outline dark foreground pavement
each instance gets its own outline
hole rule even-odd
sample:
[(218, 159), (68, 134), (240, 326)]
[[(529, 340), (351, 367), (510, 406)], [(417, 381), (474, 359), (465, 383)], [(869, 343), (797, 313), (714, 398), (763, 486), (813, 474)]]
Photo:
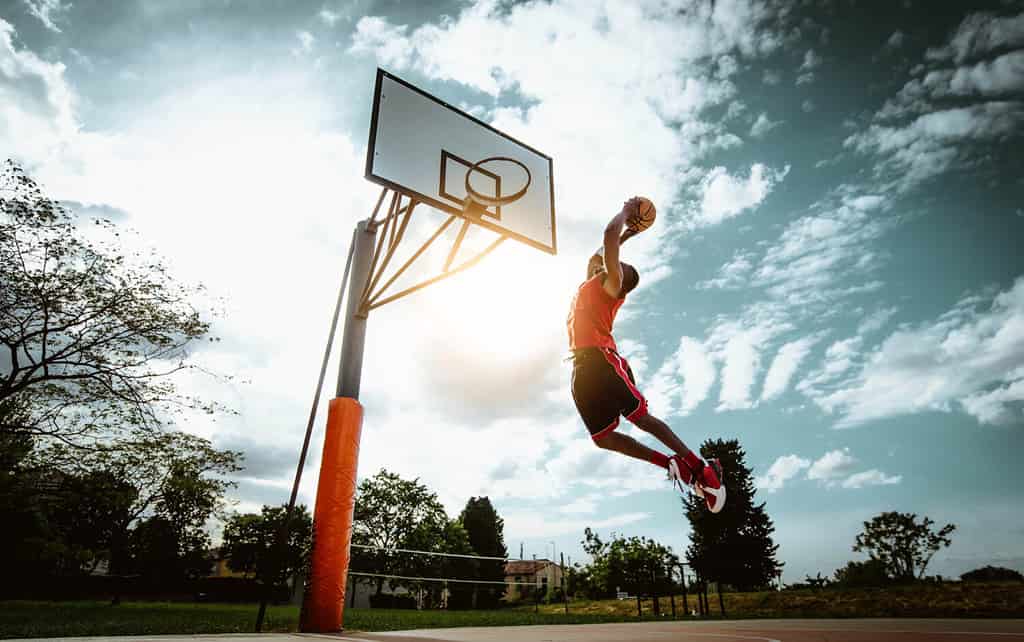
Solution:
[(59, 640), (89, 642), (182, 642), (187, 641), (224, 642), (298, 642), (302, 640), (337, 640), (355, 642), (695, 642), (921, 642), (933, 640), (943, 642), (1024, 642), (1024, 620), (853, 619), (847, 620), (752, 620), (713, 622), (668, 622), (538, 626), (436, 629), (379, 633), (345, 633), (337, 635), (275, 634), (241, 634), (185, 636), (136, 636), (61, 638), (47, 638), (48, 642)]

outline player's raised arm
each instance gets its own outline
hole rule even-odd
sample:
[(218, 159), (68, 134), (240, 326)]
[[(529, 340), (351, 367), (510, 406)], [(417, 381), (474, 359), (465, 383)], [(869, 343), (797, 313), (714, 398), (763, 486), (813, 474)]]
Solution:
[(625, 202), (622, 210), (611, 219), (605, 229), (603, 246), (604, 250), (604, 262), (607, 275), (604, 284), (604, 289), (609, 295), (617, 298), (621, 290), (623, 277), (621, 265), (619, 259), (619, 249), (623, 240), (623, 229), (629, 216), (638, 208), (639, 203), (637, 198), (632, 198)]

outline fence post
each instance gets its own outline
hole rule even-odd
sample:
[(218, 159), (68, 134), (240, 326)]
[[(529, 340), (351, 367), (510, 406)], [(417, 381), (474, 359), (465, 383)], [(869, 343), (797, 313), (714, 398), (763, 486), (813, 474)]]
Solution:
[(686, 580), (685, 573), (685, 565), (680, 565), (681, 575), (682, 594), (683, 602), (683, 610), (685, 616), (689, 616), (690, 612), (688, 607), (687, 592)]
[(562, 588), (565, 614), (568, 615), (569, 611), (568, 606), (568, 598), (566, 589), (565, 578), (565, 557), (564, 552), (560, 553), (561, 569), (561, 581), (560, 583)]
[(642, 618), (642, 610), (641, 597), (639, 593), (639, 591), (637, 595), (637, 600), (638, 618)]

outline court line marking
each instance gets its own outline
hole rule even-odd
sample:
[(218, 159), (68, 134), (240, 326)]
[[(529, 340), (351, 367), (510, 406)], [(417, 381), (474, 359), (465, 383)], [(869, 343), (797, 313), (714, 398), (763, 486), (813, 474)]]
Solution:
[[(789, 632), (825, 632), (848, 633), (891, 634), (934, 635), (968, 635), (1024, 637), (1024, 631), (1020, 632), (987, 632), (963, 631), (908, 630), (855, 629), (819, 629), (801, 628), (783, 629), (781, 628), (777, 630)], [(764, 632), (757, 630), (752, 630), (756, 632)]]

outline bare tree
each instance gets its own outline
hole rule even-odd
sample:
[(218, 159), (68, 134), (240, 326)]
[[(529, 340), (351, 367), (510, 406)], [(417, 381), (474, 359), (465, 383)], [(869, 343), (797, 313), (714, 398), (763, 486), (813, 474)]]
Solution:
[(37, 184), (10, 160), (0, 168), (0, 402), (26, 398), (28, 411), (19, 422), (3, 421), (0, 430), (49, 437), (81, 447), (130, 431), (153, 431), (184, 410), (213, 413), (227, 409), (178, 392), (173, 375), (198, 366), (189, 363), (189, 349), (208, 337), (209, 323), (191, 303), (204, 288), (177, 283), (154, 252), (127, 250), (117, 227), (107, 219), (96, 219), (86, 226), (56, 201), (44, 195)]

